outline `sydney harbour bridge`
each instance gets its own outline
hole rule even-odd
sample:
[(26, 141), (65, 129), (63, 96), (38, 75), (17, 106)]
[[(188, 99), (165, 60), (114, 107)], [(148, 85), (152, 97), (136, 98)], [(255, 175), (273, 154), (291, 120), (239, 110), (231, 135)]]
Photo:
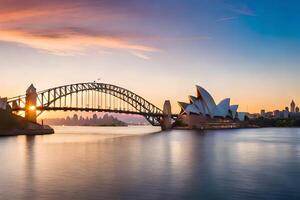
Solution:
[(154, 126), (161, 126), (167, 128), (171, 125), (171, 120), (177, 117), (171, 114), (171, 106), (169, 101), (165, 101), (163, 110), (159, 108), (142, 97), (129, 90), (115, 85), (95, 82), (89, 82), (87, 83), (79, 83), (61, 86), (39, 91), (32, 85), (27, 89), (26, 94), (8, 99), (8, 102), (13, 112), (20, 113), (25, 112), (25, 118), (30, 121), (36, 122), (37, 118), (42, 112), (49, 111), (73, 111), (96, 112), (125, 113), (126, 114), (136, 114), (144, 116), (148, 122)]

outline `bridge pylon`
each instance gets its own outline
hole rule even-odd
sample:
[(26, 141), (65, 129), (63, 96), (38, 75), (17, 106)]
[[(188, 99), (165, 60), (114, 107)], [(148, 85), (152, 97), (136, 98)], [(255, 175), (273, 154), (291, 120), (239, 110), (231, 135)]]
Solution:
[(25, 118), (29, 121), (36, 123), (37, 119), (37, 113), (36, 109), (37, 101), (37, 92), (35, 87), (34, 87), (32, 83), (26, 91), (25, 108)]
[(163, 111), (163, 116), (161, 122), (161, 126), (163, 131), (164, 130), (171, 129), (172, 127), (172, 117), (171, 104), (169, 100), (167, 100), (164, 102)]

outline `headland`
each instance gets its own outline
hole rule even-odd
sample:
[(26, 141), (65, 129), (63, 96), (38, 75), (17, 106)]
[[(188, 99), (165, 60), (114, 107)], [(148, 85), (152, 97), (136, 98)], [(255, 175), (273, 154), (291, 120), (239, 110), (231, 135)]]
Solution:
[(39, 125), (41, 124), (31, 122), (22, 117), (5, 110), (0, 110), (0, 136), (6, 136), (27, 135), (34, 135), (53, 134), (54, 130), (49, 126), (45, 125)]

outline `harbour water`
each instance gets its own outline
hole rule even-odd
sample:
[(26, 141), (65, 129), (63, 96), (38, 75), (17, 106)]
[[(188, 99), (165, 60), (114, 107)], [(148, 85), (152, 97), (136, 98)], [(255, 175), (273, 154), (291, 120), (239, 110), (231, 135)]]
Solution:
[(55, 127), (56, 135), (0, 137), (0, 167), (0, 199), (73, 199), (123, 199), (127, 200), (138, 199), (241, 199), (300, 199), (300, 129), (285, 128), (249, 129), (203, 131), (174, 130), (162, 132), (157, 127)]

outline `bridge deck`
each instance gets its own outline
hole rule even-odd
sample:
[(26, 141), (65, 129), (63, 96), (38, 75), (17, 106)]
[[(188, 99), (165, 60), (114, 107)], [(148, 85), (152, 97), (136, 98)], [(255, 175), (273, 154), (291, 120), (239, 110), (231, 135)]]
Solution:
[[(136, 111), (120, 110), (111, 109), (95, 108), (86, 108), (68, 107), (36, 107), (36, 110), (39, 111), (75, 111), (94, 112), (99, 112), (116, 113), (131, 114), (140, 115), (144, 115), (156, 117), (161, 117), (164, 115), (160, 113), (138, 112)], [(16, 112), (21, 111), (25, 111), (25, 108), (15, 108), (11, 110)]]

